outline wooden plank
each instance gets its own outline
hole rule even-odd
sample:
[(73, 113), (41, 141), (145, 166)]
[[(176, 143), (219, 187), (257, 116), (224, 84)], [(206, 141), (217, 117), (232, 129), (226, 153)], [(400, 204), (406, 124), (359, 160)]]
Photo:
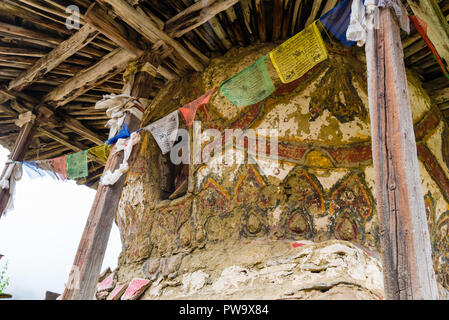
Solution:
[[(141, 56), (144, 51), (135, 43), (130, 40), (125, 29), (124, 31), (122, 27), (109, 16), (106, 11), (102, 8), (95, 2), (88, 8), (88, 9), (85, 15), (85, 20), (99, 31), (109, 38), (115, 43), (122, 48), (132, 53), (137, 57)], [(178, 77), (162, 65), (158, 67), (157, 72), (162, 76), (168, 80), (172, 80)]]
[[(91, 300), (94, 296), (100, 270), (106, 249), (115, 214), (118, 207), (119, 202), (125, 179), (124, 174), (113, 186), (98, 186), (96, 196), (90, 212), (89, 217), (80, 242), (68, 282), (71, 285), (65, 289), (62, 298), (64, 300)], [(148, 72), (139, 72), (134, 77), (134, 82), (131, 92), (127, 92), (129, 87), (125, 86), (124, 93), (131, 93), (137, 97), (145, 98), (149, 97), (154, 78)], [(118, 168), (123, 158), (123, 152), (115, 153), (112, 152), (106, 164), (104, 172)], [(140, 126), (140, 121), (131, 114), (127, 113), (125, 121), (131, 131), (135, 131)], [(148, 62), (154, 66), (158, 66), (160, 54), (158, 51), (147, 56), (142, 56), (142, 62)], [(134, 150), (130, 160), (131, 162), (136, 150)]]
[(313, 1), (312, 9), (310, 15), (307, 20), (305, 24), (305, 27), (307, 27), (312, 23), (314, 22), (317, 16), (317, 15), (322, 3), (322, 0), (317, 0)]
[(442, 89), (434, 91), (431, 95), (431, 96), (435, 101), (438, 104), (442, 104), (448, 101), (449, 101), (449, 88), (447, 87)]
[(143, 54), (143, 51), (137, 44), (130, 40), (126, 29), (110, 17), (107, 13), (97, 2), (93, 2), (86, 12), (84, 16), (86, 21), (92, 26), (112, 40), (115, 43), (122, 48), (135, 53), (136, 56), (139, 56)]
[(117, 49), (107, 55), (95, 65), (82, 71), (59, 86), (50, 92), (44, 97), (43, 101), (56, 108), (62, 106), (91, 89), (97, 86), (122, 71), (125, 67), (128, 61), (135, 57), (134, 55), (123, 49)]
[(200, 61), (196, 58), (185, 48), (175, 40), (173, 39), (163, 31), (159, 29), (157, 25), (147, 16), (136, 10), (123, 0), (101, 0), (105, 3), (111, 5), (118, 16), (145, 37), (153, 43), (161, 40), (174, 49), (195, 71), (202, 71), (204, 68)]
[[(257, 22), (257, 28), (259, 37), (261, 42), (265, 42), (267, 40), (265, 19), (266, 20), (264, 8), (264, 4), (263, 0), (255, 0), (255, 18)], [(299, 1), (301, 0), (296, 0)]]
[[(31, 43), (38, 44), (38, 45), (53, 48), (60, 44), (64, 40), (47, 34), (43, 32), (36, 31), (2, 22), (0, 22), (0, 33), (4, 33), (8, 35), (12, 35), (26, 40)], [(94, 49), (93, 48), (86, 47), (81, 50), (77, 52), (77, 54), (91, 59), (97, 57), (101, 57), (104, 55), (103, 51)]]
[(441, 58), (449, 65), (449, 25), (436, 0), (422, 0), (418, 1), (412, 0), (406, 0), (415, 15), (424, 21), (427, 25), (427, 35), (432, 42)]
[[(220, 1), (216, 1), (210, 4), (211, 1), (200, 1), (192, 5), (192, 6), (181, 12), (174, 17), (168, 20), (165, 26), (165, 30), (169, 36), (177, 38), (209, 21), (210, 19), (214, 17), (219, 13), (228, 9), (240, 1), (241, 0), (222, 0)], [(188, 16), (188, 19), (182, 19)], [(195, 6), (195, 10), (191, 8)], [(195, 13), (193, 17), (191, 13)]]
[(94, 28), (88, 25), (86, 25), (68, 39), (61, 43), (49, 53), (45, 56), (41, 58), (30, 68), (9, 83), (8, 90), (22, 90), (25, 86), (38, 79), (42, 78), (43, 75), (51, 71), (61, 63), (92, 41), (98, 33)]
[(64, 126), (69, 129), (83, 137), (86, 138), (91, 141), (98, 145), (100, 145), (104, 144), (104, 139), (103, 139), (97, 134), (83, 125), (81, 122), (76, 119), (66, 115), (63, 115), (62, 117), (64, 121)]
[(279, 40), (281, 33), (282, 22), (283, 16), (283, 1), (281, 0), (274, 0), (273, 17), (273, 23), (272, 40), (273, 42)]
[(432, 262), (429, 231), (428, 230), (419, 169), (413, 123), (399, 27), (390, 9), (380, 8), (380, 30), (369, 30), (366, 46), (369, 103), (372, 134), (372, 145), (378, 213), (382, 248), (385, 291), (387, 299), (438, 299), (438, 294)]
[[(26, 123), (21, 129), (19, 135), (16, 140), (14, 147), (9, 157), (10, 160), (15, 161), (22, 161), (25, 155), (28, 150), (30, 144), (36, 131), (36, 121)], [(0, 218), (5, 210), (8, 203), (9, 197), (9, 189), (0, 189)], [(6, 171), (10, 164), (6, 164), (0, 178), (0, 179), (5, 175)]]

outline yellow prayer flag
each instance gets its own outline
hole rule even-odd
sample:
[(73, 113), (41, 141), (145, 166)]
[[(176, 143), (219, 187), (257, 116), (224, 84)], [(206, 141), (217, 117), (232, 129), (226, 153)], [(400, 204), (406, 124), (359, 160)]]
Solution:
[(109, 155), (111, 148), (112, 147), (105, 144), (103, 144), (89, 149), (89, 153), (94, 156), (105, 164), (106, 163), (109, 156)]
[(270, 53), (271, 60), (280, 78), (283, 83), (288, 83), (300, 78), (316, 65), (329, 57), (323, 40), (315, 22), (308, 27), (283, 43), (272, 51)]

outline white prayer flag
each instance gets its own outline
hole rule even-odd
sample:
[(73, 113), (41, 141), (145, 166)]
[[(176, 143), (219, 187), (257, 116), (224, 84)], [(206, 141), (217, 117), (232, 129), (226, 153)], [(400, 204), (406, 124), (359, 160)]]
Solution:
[(171, 149), (176, 141), (177, 137), (178, 129), (179, 125), (178, 110), (177, 110), (155, 122), (148, 125), (144, 129), (152, 133), (153, 136), (160, 148), (163, 154), (168, 153)]

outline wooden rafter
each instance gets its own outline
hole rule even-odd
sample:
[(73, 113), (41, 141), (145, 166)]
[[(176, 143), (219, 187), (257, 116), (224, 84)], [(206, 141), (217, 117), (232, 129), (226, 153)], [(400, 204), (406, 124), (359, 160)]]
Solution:
[(190, 31), (202, 25), (212, 19), (219, 13), (228, 9), (240, 1), (241, 0), (233, 0), (215, 1), (209, 0), (207, 1), (199, 1), (178, 14), (166, 22), (165, 29), (168, 35), (173, 37), (178, 38)]
[(10, 82), (8, 88), (10, 90), (20, 90), (28, 84), (40, 78), (46, 73), (51, 71), (61, 63), (92, 41), (98, 33), (94, 28), (88, 25), (84, 25), (81, 29), (68, 39), (61, 43), (49, 53), (45, 56), (41, 58), (30, 68), (24, 72), (18, 77)]
[(143, 13), (136, 10), (123, 0), (101, 0), (105, 3), (109, 4), (114, 10), (117, 15), (124, 21), (145, 37), (152, 43), (155, 43), (161, 40), (165, 43), (173, 48), (195, 71), (202, 71), (204, 68), (200, 61), (195, 57), (185, 48), (179, 43), (163, 31), (159, 29), (157, 25)]
[(44, 97), (43, 101), (56, 108), (64, 105), (89, 90), (102, 83), (122, 71), (125, 67), (127, 62), (136, 56), (123, 49), (117, 49), (106, 56), (93, 66), (81, 72), (50, 92)]
[[(136, 56), (140, 56), (143, 54), (144, 50), (139, 47), (138, 44), (129, 39), (127, 32), (115, 21), (108, 15), (106, 11), (99, 6), (95, 1), (88, 9), (85, 15), (86, 21), (117, 44), (117, 45), (131, 53), (135, 54)], [(156, 69), (158, 73), (168, 80), (172, 80), (178, 77), (162, 65)]]

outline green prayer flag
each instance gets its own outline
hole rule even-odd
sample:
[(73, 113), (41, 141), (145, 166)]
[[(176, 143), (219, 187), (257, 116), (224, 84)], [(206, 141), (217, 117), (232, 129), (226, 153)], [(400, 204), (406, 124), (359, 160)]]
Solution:
[(88, 171), (87, 160), (88, 150), (86, 150), (73, 154), (67, 155), (66, 158), (66, 164), (67, 176), (69, 179), (73, 179), (82, 178), (88, 176)]
[(225, 81), (220, 87), (220, 93), (226, 97), (231, 103), (237, 106), (246, 106), (255, 104), (269, 96), (275, 89), (265, 63), (267, 57), (265, 56), (233, 77)]

